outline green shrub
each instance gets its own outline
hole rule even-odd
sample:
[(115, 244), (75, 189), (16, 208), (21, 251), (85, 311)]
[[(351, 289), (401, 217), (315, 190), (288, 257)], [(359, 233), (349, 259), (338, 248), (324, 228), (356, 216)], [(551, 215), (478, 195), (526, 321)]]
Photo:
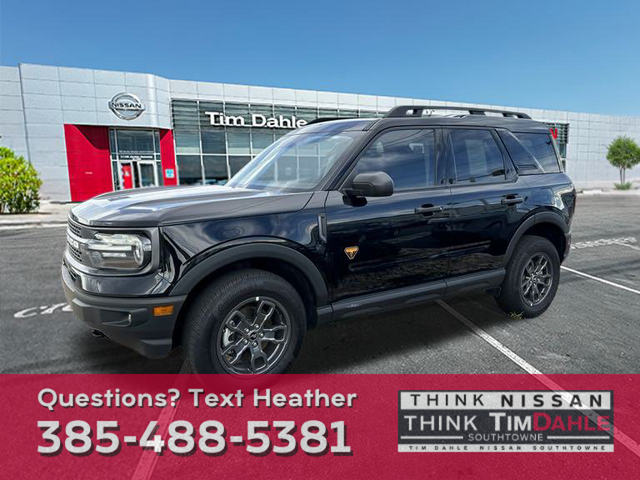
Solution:
[(0, 213), (25, 213), (34, 211), (39, 208), (39, 189), (42, 183), (35, 168), (21, 156), (16, 157), (15, 152), (5, 147), (0, 147)]
[(623, 183), (614, 183), (615, 189), (620, 190), (628, 190), (632, 189), (632, 182), (625, 182)]

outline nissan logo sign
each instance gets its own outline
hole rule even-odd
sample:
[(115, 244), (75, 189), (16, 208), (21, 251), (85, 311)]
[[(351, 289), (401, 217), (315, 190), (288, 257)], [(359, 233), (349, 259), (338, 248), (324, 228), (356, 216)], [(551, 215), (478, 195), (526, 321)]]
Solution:
[(122, 92), (114, 96), (109, 103), (109, 107), (117, 117), (126, 120), (132, 120), (139, 117), (145, 111), (145, 106), (136, 95)]

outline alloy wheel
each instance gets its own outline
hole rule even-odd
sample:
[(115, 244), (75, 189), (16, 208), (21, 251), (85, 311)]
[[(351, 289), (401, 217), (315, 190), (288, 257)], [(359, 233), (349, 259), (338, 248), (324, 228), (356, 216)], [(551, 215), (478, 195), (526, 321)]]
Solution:
[(287, 348), (290, 338), (291, 323), (285, 308), (273, 298), (257, 296), (246, 300), (234, 307), (226, 317), (218, 333), (213, 352), (222, 362), (223, 367), (230, 373), (239, 374), (255, 374), (267, 372), (278, 362)]
[(526, 263), (521, 276), (521, 295), (526, 304), (533, 307), (542, 303), (548, 295), (553, 284), (553, 272), (550, 258), (544, 253), (540, 252), (533, 255)]

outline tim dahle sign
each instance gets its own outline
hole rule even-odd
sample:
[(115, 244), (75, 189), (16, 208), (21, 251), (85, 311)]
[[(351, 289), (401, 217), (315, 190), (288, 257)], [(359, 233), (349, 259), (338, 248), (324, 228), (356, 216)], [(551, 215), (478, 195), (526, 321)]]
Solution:
[(582, 453), (613, 452), (613, 391), (577, 391), (565, 392), (543, 391), (399, 391), (398, 452), (558, 452), (562, 453), (577, 452)]
[(247, 122), (243, 116), (234, 116), (226, 115), (220, 112), (212, 112), (208, 111), (204, 113), (209, 116), (211, 125), (216, 126), (241, 127), (257, 127), (268, 128), (291, 129), (299, 128), (307, 124), (307, 120), (297, 119), (296, 116), (287, 117), (280, 115), (276, 117), (269, 117), (259, 114), (251, 114), (251, 122)]

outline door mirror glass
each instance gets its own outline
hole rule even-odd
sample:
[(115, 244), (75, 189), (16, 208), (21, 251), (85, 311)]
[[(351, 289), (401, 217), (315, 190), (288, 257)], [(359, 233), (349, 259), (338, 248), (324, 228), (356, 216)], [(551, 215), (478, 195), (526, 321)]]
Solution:
[(391, 177), (385, 172), (380, 171), (378, 172), (360, 173), (355, 176), (352, 182), (352, 188), (347, 191), (347, 194), (354, 196), (367, 197), (377, 197), (392, 196), (394, 189), (394, 183)]

